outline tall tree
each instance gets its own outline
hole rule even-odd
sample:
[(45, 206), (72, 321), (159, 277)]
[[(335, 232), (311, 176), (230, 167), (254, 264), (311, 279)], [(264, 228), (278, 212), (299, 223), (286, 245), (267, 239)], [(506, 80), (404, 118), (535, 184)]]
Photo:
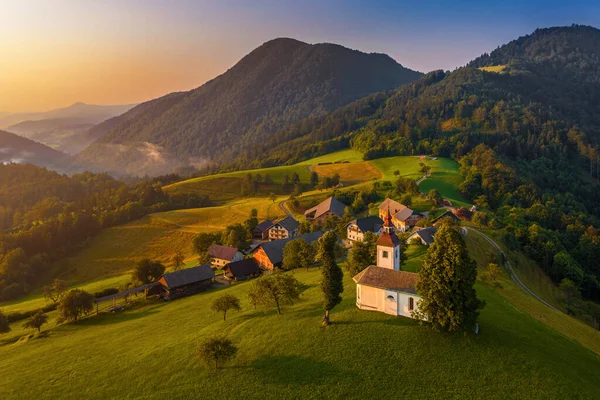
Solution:
[(336, 262), (335, 255), (335, 248), (338, 238), (334, 232), (329, 231), (319, 239), (319, 248), (318, 252), (321, 265), (322, 275), (321, 286), (324, 296), (324, 307), (325, 313), (322, 324), (326, 326), (330, 324), (330, 311), (342, 301), (341, 293), (343, 292), (343, 272)]
[(51, 285), (44, 286), (43, 291), (45, 298), (51, 300), (55, 303), (57, 303), (67, 291), (67, 287), (66, 282), (55, 278)]
[(164, 274), (165, 268), (160, 262), (154, 261), (146, 258), (139, 261), (136, 265), (132, 273), (132, 279), (141, 283), (144, 284), (152, 283), (158, 279)]
[(422, 298), (415, 314), (417, 318), (429, 321), (435, 329), (440, 330), (453, 331), (474, 329), (479, 311), (486, 304), (477, 298), (474, 286), (477, 274), (476, 263), (470, 258), (464, 241), (458, 231), (447, 225), (441, 225), (436, 233), (435, 241), (429, 248), (419, 273), (419, 279), (416, 287), (417, 291)]
[(295, 239), (286, 243), (283, 250), (283, 268), (287, 270), (304, 267), (308, 270), (309, 266), (314, 262), (314, 257), (311, 246), (303, 239)]
[(57, 309), (60, 316), (59, 320), (76, 321), (82, 316), (90, 312), (93, 308), (94, 296), (80, 289), (75, 289), (68, 292), (61, 300)]
[(249, 296), (253, 304), (260, 305), (267, 307), (276, 307), (278, 315), (281, 315), (281, 305), (292, 305), (299, 300), (302, 286), (296, 278), (290, 275), (283, 273), (274, 273), (271, 275), (264, 275), (254, 281), (250, 289)]
[(347, 268), (352, 276), (356, 275), (370, 265), (374, 265), (376, 262), (376, 242), (375, 235), (370, 232), (366, 232), (364, 235), (363, 241), (358, 241), (354, 243), (349, 251), (348, 257)]
[(310, 182), (311, 186), (315, 187), (316, 186), (318, 185), (319, 181), (319, 177), (316, 171), (312, 171), (311, 173)]
[(226, 312), (232, 309), (239, 311), (241, 308), (240, 304), (240, 300), (236, 297), (229, 294), (225, 294), (215, 299), (212, 304), (211, 309), (216, 312), (223, 312), (223, 319), (226, 320)]

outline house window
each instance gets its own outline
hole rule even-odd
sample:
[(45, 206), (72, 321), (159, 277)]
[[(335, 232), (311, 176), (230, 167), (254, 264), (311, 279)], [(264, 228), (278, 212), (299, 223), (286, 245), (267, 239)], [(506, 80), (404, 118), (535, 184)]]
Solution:
[(382, 258), (388, 258), (388, 251), (382, 251)]
[(411, 296), (409, 299), (409, 310), (414, 310), (414, 300)]

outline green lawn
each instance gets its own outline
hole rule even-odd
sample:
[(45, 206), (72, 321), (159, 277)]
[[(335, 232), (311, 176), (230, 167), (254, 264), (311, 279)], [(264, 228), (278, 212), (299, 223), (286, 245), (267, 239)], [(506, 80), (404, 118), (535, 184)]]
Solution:
[(428, 248), (427, 246), (417, 245), (408, 245), (405, 252), (403, 254), (404, 258), (403, 261), (404, 263), (401, 267), (401, 269), (406, 271), (413, 272), (418, 272)]
[(420, 166), (419, 164), (420, 158), (416, 156), (397, 156), (393, 157), (389, 157), (368, 161), (382, 173), (382, 180), (387, 180), (393, 182), (397, 179), (393, 172), (397, 170), (400, 172), (400, 176), (407, 177), (417, 180), (423, 176), (423, 173), (419, 172)]
[(463, 180), (459, 172), (459, 165), (454, 160), (447, 158), (439, 158), (436, 160), (427, 160), (426, 163), (431, 166), (431, 176), (421, 182), (419, 186), (420, 190), (425, 193), (432, 189), (438, 190), (443, 197), (449, 199), (454, 206), (465, 206), (469, 205), (460, 193), (458, 189)]
[[(116, 314), (107, 314), (53, 329), (49, 337), (0, 347), (1, 399), (27, 399), (186, 398), (378, 398), (391, 393), (400, 398), (595, 398), (600, 391), (600, 358), (582, 346), (564, 337), (517, 309), (487, 286), (477, 284), (478, 294), (488, 303), (480, 318), (481, 335), (448, 335), (435, 332), (408, 319), (355, 309), (354, 285), (347, 275), (343, 302), (332, 313), (333, 326), (321, 328), (322, 298), (319, 287), (320, 271), (296, 271), (295, 275), (309, 286), (301, 302), (294, 306), (284, 308), (282, 317), (272, 311), (254, 310), (246, 301), (248, 282), (166, 303), (158, 302)], [(204, 337), (225, 334), (239, 346), (238, 357), (218, 372), (201, 363), (196, 356), (196, 347)], [(242, 298), (243, 311), (229, 313), (227, 322), (210, 310), (210, 302), (225, 291)]]

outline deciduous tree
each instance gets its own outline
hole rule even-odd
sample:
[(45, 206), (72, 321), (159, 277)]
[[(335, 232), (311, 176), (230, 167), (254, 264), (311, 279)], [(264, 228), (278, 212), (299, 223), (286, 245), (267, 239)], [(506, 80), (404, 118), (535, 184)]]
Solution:
[(184, 263), (185, 257), (181, 251), (179, 250), (178, 250), (173, 257), (173, 265), (174, 271), (180, 270), (179, 269)]
[(352, 276), (356, 275), (370, 265), (374, 265), (376, 262), (376, 242), (375, 235), (370, 232), (366, 232), (362, 242), (358, 241), (353, 244), (348, 254), (347, 268)]
[(304, 267), (308, 270), (309, 266), (313, 264), (314, 260), (314, 255), (311, 246), (303, 239), (295, 239), (286, 243), (283, 250), (283, 268), (287, 270)]
[(296, 278), (290, 275), (280, 272), (269, 275), (265, 275), (253, 281), (249, 294), (249, 298), (251, 297), (255, 304), (267, 307), (276, 307), (278, 315), (281, 315), (281, 306), (286, 305), (292, 305), (299, 300), (302, 286)]
[(90, 312), (93, 308), (94, 296), (80, 289), (75, 289), (68, 292), (60, 301), (57, 309), (60, 316), (60, 320), (77, 321), (82, 316)]
[(160, 262), (147, 259), (141, 259), (136, 265), (132, 273), (132, 278), (134, 281), (138, 281), (144, 284), (152, 283), (158, 279), (164, 274), (165, 268)]
[(214, 311), (223, 313), (223, 319), (226, 320), (226, 314), (230, 309), (237, 310), (237, 311), (241, 310), (240, 301), (237, 297), (229, 294), (225, 294), (215, 299), (212, 304), (211, 309)]
[(55, 278), (51, 285), (44, 286), (43, 291), (45, 298), (51, 300), (55, 303), (57, 303), (67, 291), (67, 287), (66, 282)]
[(230, 339), (214, 337), (206, 339), (203, 343), (200, 344), (198, 351), (201, 358), (208, 364), (214, 364), (216, 370), (219, 368), (219, 363), (231, 360), (236, 356), (238, 349)]
[(31, 317), (24, 325), (25, 328), (33, 328), (38, 330), (38, 332), (41, 332), (41, 327), (42, 325), (47, 323), (48, 319), (48, 317), (42, 310), (38, 310), (36, 313), (31, 316)]

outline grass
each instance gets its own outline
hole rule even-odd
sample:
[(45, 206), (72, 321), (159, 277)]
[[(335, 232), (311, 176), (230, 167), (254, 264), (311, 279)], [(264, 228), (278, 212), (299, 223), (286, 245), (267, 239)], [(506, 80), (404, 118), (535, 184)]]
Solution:
[(425, 162), (431, 166), (431, 175), (419, 184), (420, 189), (424, 194), (433, 189), (438, 190), (443, 197), (450, 200), (454, 206), (468, 206), (469, 204), (460, 193), (458, 189), (463, 180), (459, 172), (459, 165), (454, 160), (447, 158), (439, 158), (436, 160), (429, 160)]
[[(107, 314), (54, 328), (48, 337), (0, 347), (1, 399), (138, 398), (379, 398), (386, 392), (401, 398), (594, 398), (600, 391), (600, 357), (516, 309), (488, 286), (477, 284), (478, 295), (488, 302), (480, 317), (480, 336), (439, 334), (408, 319), (355, 309), (354, 283), (346, 275), (343, 301), (332, 313), (333, 326), (321, 328), (322, 298), (319, 285), (320, 270), (307, 271), (296, 271), (295, 276), (309, 286), (300, 303), (283, 309), (283, 315), (278, 317), (273, 311), (254, 310), (245, 300), (249, 284), (244, 283), (166, 303), (152, 303), (116, 314)], [(201, 363), (196, 355), (197, 343), (211, 335), (227, 335), (239, 348), (238, 357), (218, 372)], [(226, 322), (208, 306), (216, 296), (226, 292), (242, 298), (243, 311), (230, 313)]]
[(489, 66), (477, 68), (480, 70), (488, 72), (500, 73), (504, 72), (507, 67), (507, 65), (498, 65), (494, 66)]
[(401, 267), (402, 270), (412, 272), (418, 272), (427, 251), (428, 247), (420, 245), (409, 245), (403, 254), (403, 261), (404, 263)]
[(389, 157), (368, 161), (382, 173), (382, 179), (393, 182), (398, 178), (394, 175), (394, 171), (398, 170), (400, 172), (400, 176), (407, 177), (417, 180), (422, 177), (423, 173), (419, 172), (420, 166), (420, 158), (416, 156), (397, 156), (393, 157)]
[(354, 162), (352, 163), (333, 164), (323, 165), (314, 165), (311, 169), (311, 171), (315, 171), (320, 176), (332, 176), (337, 173), (340, 177), (340, 181), (346, 185), (351, 185), (366, 181), (380, 179), (382, 175), (378, 169), (368, 162)]

